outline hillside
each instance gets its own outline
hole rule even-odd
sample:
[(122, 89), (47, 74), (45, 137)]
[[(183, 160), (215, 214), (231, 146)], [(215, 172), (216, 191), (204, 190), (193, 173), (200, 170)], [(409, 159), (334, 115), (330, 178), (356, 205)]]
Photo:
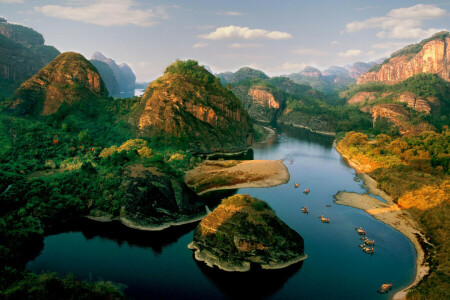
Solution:
[(178, 61), (168, 67), (163, 75), (148, 86), (142, 98), (142, 105), (137, 111), (139, 128), (143, 136), (150, 136), (162, 134), (184, 139), (191, 150), (202, 153), (219, 152), (232, 152), (246, 150), (251, 144), (253, 140), (253, 131), (250, 116), (242, 109), (240, 101), (229, 91), (221, 86), (220, 81), (195, 61), (190, 60), (186, 61)]
[(96, 68), (80, 54), (73, 52), (62, 53), (34, 76), (22, 84), (15, 92), (9, 108), (14, 111), (20, 114), (48, 115), (56, 113), (63, 104), (70, 106), (81, 101), (87, 102), (107, 96), (107, 91), (102, 79), (98, 73)]
[(34, 75), (42, 68), (59, 55), (59, 51), (52, 46), (44, 45), (44, 39), (42, 35), (30, 28), (14, 24), (10, 24), (5, 20), (0, 23), (0, 98), (5, 97), (10, 97), (20, 84)]
[(369, 72), (362, 75), (358, 78), (357, 83), (362, 84), (370, 82), (382, 82), (386, 84), (394, 84), (420, 73), (429, 73), (436, 74), (446, 81), (450, 81), (450, 53), (449, 49), (450, 39), (450, 34), (447, 30), (434, 35), (429, 38), (424, 40), (419, 43), (410, 45), (393, 53), (389, 59), (385, 60), (382, 64), (374, 66)]

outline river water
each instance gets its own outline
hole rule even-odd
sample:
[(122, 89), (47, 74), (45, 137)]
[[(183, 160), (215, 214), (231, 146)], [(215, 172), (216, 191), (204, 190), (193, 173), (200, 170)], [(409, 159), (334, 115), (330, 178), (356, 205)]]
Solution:
[[(283, 270), (267, 271), (256, 271), (242, 274), (228, 273), (208, 267), (194, 260), (192, 251), (186, 248), (192, 240), (195, 224), (183, 226), (156, 233), (132, 230), (116, 223), (103, 224), (89, 221), (79, 225), (73, 231), (52, 235), (45, 238), (44, 247), (39, 256), (28, 263), (27, 268), (36, 272), (51, 271), (63, 274), (72, 273), (79, 279), (113, 281), (122, 285), (126, 295), (134, 299), (163, 298), (171, 299), (234, 298), (255, 299), (259, 298), (288, 299), (388, 299), (398, 290), (410, 283), (414, 279), (416, 254), (413, 246), (405, 236), (360, 210), (335, 204), (333, 196), (340, 190), (362, 193), (366, 192), (362, 181), (358, 182), (355, 171), (347, 165), (332, 145), (333, 138), (317, 135), (303, 129), (280, 126), (278, 138), (254, 148), (254, 159), (283, 159), (290, 172), (290, 180), (288, 184), (270, 188), (257, 188), (239, 189), (237, 193), (248, 193), (269, 203), (279, 217), (304, 238), (307, 260)], [(375, 253), (371, 255), (363, 253), (359, 247), (361, 240), (354, 228), (361, 226), (366, 230), (369, 238), (376, 240)], [(375, 292), (383, 282), (392, 282), (395, 288), (387, 294), (381, 295)], [(331, 220), (329, 224), (322, 223), (318, 217), (322, 214)], [(307, 215), (300, 212), (301, 207), (306, 204), (311, 212)], [(301, 192), (307, 187), (312, 191), (307, 195)], [(294, 183), (300, 183), (300, 188), (294, 189)]]

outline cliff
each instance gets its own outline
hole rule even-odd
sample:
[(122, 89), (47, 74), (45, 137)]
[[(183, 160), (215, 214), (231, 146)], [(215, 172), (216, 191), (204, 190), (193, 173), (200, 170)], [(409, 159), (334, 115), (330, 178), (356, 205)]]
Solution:
[(194, 232), (193, 242), (189, 244), (189, 248), (195, 250), (195, 258), (200, 261), (204, 261), (210, 267), (216, 266), (225, 271), (249, 271), (252, 265), (258, 265), (264, 269), (277, 269), (285, 267), (305, 259), (303, 238), (296, 232), (279, 219), (267, 203), (247, 195), (235, 195), (226, 199), (211, 213), (202, 220)]
[(195, 61), (189, 60), (187, 61), (178, 61), (167, 68), (163, 76), (151, 83), (147, 88), (142, 98), (142, 104), (138, 112), (139, 116), (138, 125), (143, 135), (149, 135), (162, 134), (186, 139), (188, 148), (195, 152), (203, 153), (220, 152), (233, 152), (246, 150), (251, 144), (253, 139), (253, 130), (249, 115), (242, 109), (240, 101), (232, 93), (221, 86), (220, 81)]
[(58, 50), (51, 46), (44, 45), (44, 39), (41, 34), (29, 28), (20, 25), (10, 24), (5, 21), (0, 24), (0, 97), (8, 97), (12, 95), (15, 89), (19, 87), (21, 83), (30, 78), (51, 61), (59, 54)]
[(12, 103), (10, 108), (21, 114), (49, 115), (57, 112), (60, 107), (63, 103), (70, 106), (77, 102), (94, 100), (107, 95), (107, 91), (103, 82), (95, 67), (80, 54), (71, 52), (61, 54), (29, 80), (23, 83), (20, 87), (14, 94)]
[(441, 32), (422, 42), (417, 44), (408, 46), (405, 48), (394, 53), (388, 61), (370, 72), (363, 74), (357, 79), (357, 84), (362, 84), (370, 82), (382, 82), (388, 84), (394, 84), (402, 81), (416, 74), (423, 73), (431, 73), (436, 74), (446, 81), (450, 81), (450, 52), (449, 50), (450, 36), (449, 32)]
[(250, 88), (247, 93), (246, 97), (242, 97), (243, 106), (247, 111), (253, 120), (268, 123), (274, 121), (279, 110), (284, 104), (284, 100), (283, 95), (275, 90), (263, 86), (255, 85)]
[(96, 60), (91, 59), (90, 61), (96, 68), (98, 72), (101, 76), (103, 80), (108, 91), (109, 95), (114, 96), (120, 95), (120, 90), (119, 85), (115, 76), (110, 66), (102, 61)]
[[(112, 59), (107, 57), (100, 52), (96, 52), (91, 56), (91, 61), (99, 61), (107, 64), (114, 75), (114, 77), (118, 85), (118, 89), (113, 92), (110, 91), (111, 96), (116, 97), (130, 97), (134, 96), (134, 90), (136, 81), (136, 77), (131, 68), (127, 64), (123, 63), (119, 65)], [(109, 78), (111, 72), (106, 68), (100, 68), (99, 72), (103, 79), (103, 77)]]

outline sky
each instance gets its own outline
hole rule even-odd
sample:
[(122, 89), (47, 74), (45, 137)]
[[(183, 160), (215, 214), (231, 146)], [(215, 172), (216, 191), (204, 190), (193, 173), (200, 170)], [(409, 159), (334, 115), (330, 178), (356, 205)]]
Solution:
[(235, 71), (241, 67), (248, 66), (262, 70), (271, 76), (299, 72), (306, 66), (313, 66), (323, 70), (332, 65), (342, 66), (359, 61), (369, 62), (389, 55), (394, 51), (406, 45), (417, 42), (439, 31), (450, 29), (450, 1), (362, 0), (156, 0), (0, 0), (0, 15), (9, 21), (30, 27), (43, 34), (47, 45), (52, 45), (62, 52), (71, 51), (79, 52), (89, 59), (96, 50), (120, 63), (128, 63), (136, 73), (138, 81), (151, 81), (163, 74), (165, 68), (177, 59), (194, 59), (211, 68), (213, 72)]

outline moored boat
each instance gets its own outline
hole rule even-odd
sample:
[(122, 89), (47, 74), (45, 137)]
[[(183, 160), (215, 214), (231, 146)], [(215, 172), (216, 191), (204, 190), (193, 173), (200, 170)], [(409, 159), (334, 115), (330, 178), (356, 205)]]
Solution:
[(392, 289), (393, 284), (391, 283), (389, 284), (385, 283), (383, 284), (382, 284), (380, 288), (379, 288), (377, 292), (383, 294), (383, 293), (387, 293), (388, 291)]

